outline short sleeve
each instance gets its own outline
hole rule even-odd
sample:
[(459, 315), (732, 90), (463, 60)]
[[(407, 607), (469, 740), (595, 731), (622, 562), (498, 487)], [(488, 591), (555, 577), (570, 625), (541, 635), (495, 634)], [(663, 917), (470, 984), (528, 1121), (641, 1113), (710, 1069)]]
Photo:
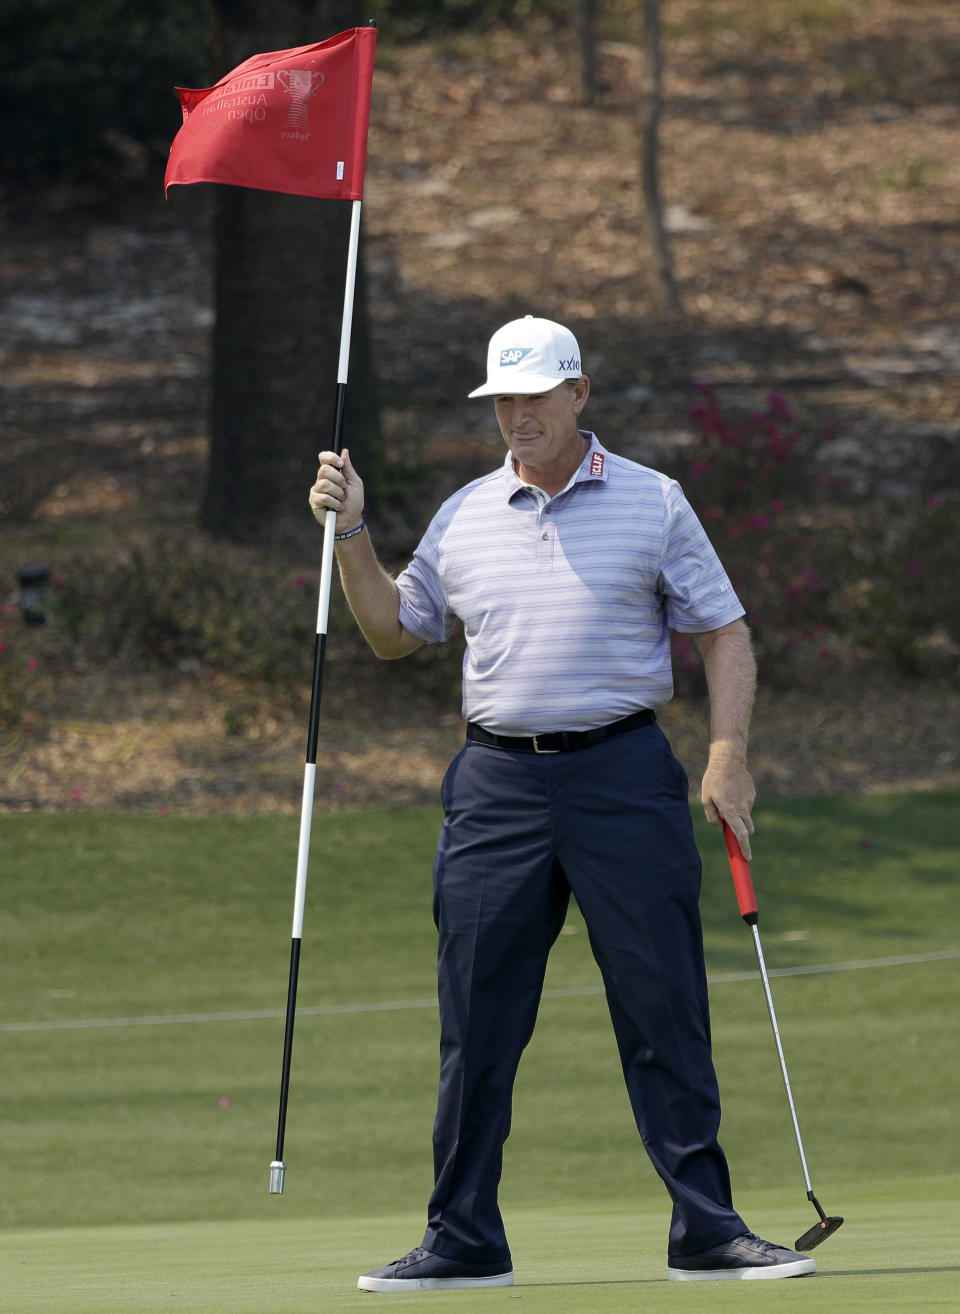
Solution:
[(439, 575), (439, 547), (442, 536), (439, 512), (430, 525), (407, 568), (397, 577), (396, 584), (400, 595), (399, 620), (405, 629), (426, 642), (439, 642), (449, 638), (457, 619), (448, 608)]
[(717, 629), (743, 616), (744, 610), (709, 538), (678, 484), (671, 480), (666, 493), (664, 532), (658, 586), (665, 602), (667, 623), (675, 632), (700, 633)]

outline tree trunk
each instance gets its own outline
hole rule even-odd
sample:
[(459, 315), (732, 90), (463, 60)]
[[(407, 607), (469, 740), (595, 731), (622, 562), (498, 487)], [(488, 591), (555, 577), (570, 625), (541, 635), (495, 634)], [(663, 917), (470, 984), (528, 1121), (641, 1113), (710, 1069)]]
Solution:
[[(220, 185), (215, 200), (215, 320), (212, 357), (211, 448), (201, 519), (207, 529), (226, 537), (298, 544), (312, 529), (305, 498), (316, 471), (316, 453), (331, 443), (351, 204)], [(208, 0), (215, 64), (222, 74), (254, 53), (312, 43), (358, 23), (347, 13), (353, 6), (325, 0), (290, 0), (267, 7), (248, 0)], [(362, 260), (358, 274), (343, 438), (375, 499), (381, 443), (369, 342)]]
[(641, 178), (646, 220), (655, 274), (654, 290), (661, 307), (672, 313), (681, 313), (682, 303), (674, 275), (669, 239), (663, 217), (659, 177), (659, 132), (663, 106), (662, 85), (661, 12), (660, 0), (643, 0), (644, 35), (644, 72), (641, 111)]
[(575, 16), (581, 55), (581, 85), (584, 105), (589, 107), (595, 104), (598, 91), (596, 51), (596, 0), (575, 0)]

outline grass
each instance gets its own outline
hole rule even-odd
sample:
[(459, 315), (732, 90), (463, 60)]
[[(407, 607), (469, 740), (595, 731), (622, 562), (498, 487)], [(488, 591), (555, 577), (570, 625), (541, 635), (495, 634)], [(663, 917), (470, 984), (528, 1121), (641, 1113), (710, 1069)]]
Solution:
[[(412, 1311), (522, 1311), (526, 1314), (619, 1314), (641, 1308), (648, 1314), (682, 1311), (706, 1314), (753, 1310), (767, 1314), (898, 1310), (898, 1314), (954, 1309), (958, 1264), (942, 1250), (943, 1233), (955, 1235), (960, 1219), (954, 1184), (954, 1194), (930, 1195), (909, 1205), (862, 1196), (851, 1200), (850, 1218), (841, 1233), (817, 1253), (819, 1276), (815, 1281), (756, 1284), (668, 1285), (664, 1279), (661, 1215), (619, 1207), (593, 1212), (551, 1208), (517, 1211), (510, 1219), (517, 1275), (517, 1287), (478, 1292), (400, 1294), (389, 1299), (390, 1308)], [(194, 1314), (296, 1314), (364, 1308), (369, 1299), (356, 1291), (356, 1274), (406, 1248), (422, 1222), (418, 1216), (361, 1218), (161, 1225), (0, 1233), (0, 1260), (5, 1276), (5, 1314), (139, 1314), (167, 1309)], [(758, 1210), (772, 1226), (789, 1234), (797, 1213), (766, 1196)]]
[[(356, 1273), (390, 1259), (418, 1241), (429, 1182), (437, 1039), (429, 872), (438, 815), (431, 810), (328, 816), (315, 827), (282, 1199), (267, 1195), (267, 1167), (273, 1155), (282, 1030), (280, 1017), (71, 1028), (78, 1020), (149, 1019), (284, 1008), (297, 828), (289, 818), (197, 819), (83, 815), (0, 817), (0, 861), (6, 880), (0, 923), (0, 1127), (10, 1155), (0, 1214), (5, 1311), (157, 1310), (334, 1309), (353, 1299)], [(960, 948), (955, 917), (955, 790), (938, 793), (765, 803), (753, 862), (766, 958), (772, 971), (846, 963), (852, 970), (775, 978), (774, 992), (812, 1177), (825, 1208), (848, 1216), (844, 1230), (817, 1254), (832, 1284), (775, 1284), (775, 1294), (662, 1286), (667, 1201), (637, 1142), (583, 925), (575, 910), (554, 950), (537, 1032), (520, 1069), (502, 1196), (522, 1285), (513, 1292), (462, 1293), (457, 1309), (521, 1298), (528, 1309), (728, 1308), (763, 1299), (762, 1309), (943, 1309), (957, 1270), (948, 1242), (957, 1234), (960, 1163), (952, 1115), (960, 1063), (945, 1022), (958, 1008), (958, 963), (924, 956)], [(805, 1193), (760, 986), (754, 977), (751, 938), (738, 917), (720, 840), (703, 826), (704, 913), (718, 1070), (725, 1099), (724, 1141), (741, 1210), (759, 1231), (789, 1242), (815, 1219)], [(921, 960), (899, 966), (852, 966), (896, 957)]]

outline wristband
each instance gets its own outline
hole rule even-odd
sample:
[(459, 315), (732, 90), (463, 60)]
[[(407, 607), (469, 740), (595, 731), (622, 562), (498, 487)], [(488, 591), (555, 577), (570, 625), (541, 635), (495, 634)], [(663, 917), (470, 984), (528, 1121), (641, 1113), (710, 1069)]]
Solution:
[(334, 535), (334, 541), (337, 542), (352, 538), (362, 532), (365, 527), (365, 522), (362, 518), (359, 525), (348, 531)]

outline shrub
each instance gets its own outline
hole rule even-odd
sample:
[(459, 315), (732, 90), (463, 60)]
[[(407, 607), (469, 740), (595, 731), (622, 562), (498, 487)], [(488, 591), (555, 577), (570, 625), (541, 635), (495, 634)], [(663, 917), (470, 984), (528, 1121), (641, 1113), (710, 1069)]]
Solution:
[(79, 560), (63, 571), (64, 585), (56, 602), (55, 619), (88, 660), (104, 663), (116, 661), (135, 668), (209, 668), (278, 684), (303, 673), (304, 653), (309, 653), (313, 630), (311, 608), (301, 594), (310, 582), (306, 576), (276, 565), (259, 555), (197, 537), (171, 536)]
[(46, 634), (38, 630), (24, 629), (16, 607), (8, 602), (0, 610), (0, 734), (10, 742), (17, 743), (22, 732), (30, 729), (41, 722), (41, 710), (49, 698), (53, 663), (49, 660), (49, 645)]
[[(698, 436), (680, 481), (719, 553), (746, 610), (765, 682), (776, 685), (818, 684), (836, 674), (877, 664), (907, 675), (955, 675), (960, 647), (960, 619), (949, 595), (960, 535), (960, 500), (953, 490), (852, 502), (840, 478), (824, 476), (818, 454), (830, 442), (831, 433), (808, 434), (784, 395), (770, 392), (763, 410), (739, 417), (724, 412), (713, 389), (701, 386), (690, 414)], [(678, 686), (688, 685), (697, 666), (688, 640), (676, 642)]]

